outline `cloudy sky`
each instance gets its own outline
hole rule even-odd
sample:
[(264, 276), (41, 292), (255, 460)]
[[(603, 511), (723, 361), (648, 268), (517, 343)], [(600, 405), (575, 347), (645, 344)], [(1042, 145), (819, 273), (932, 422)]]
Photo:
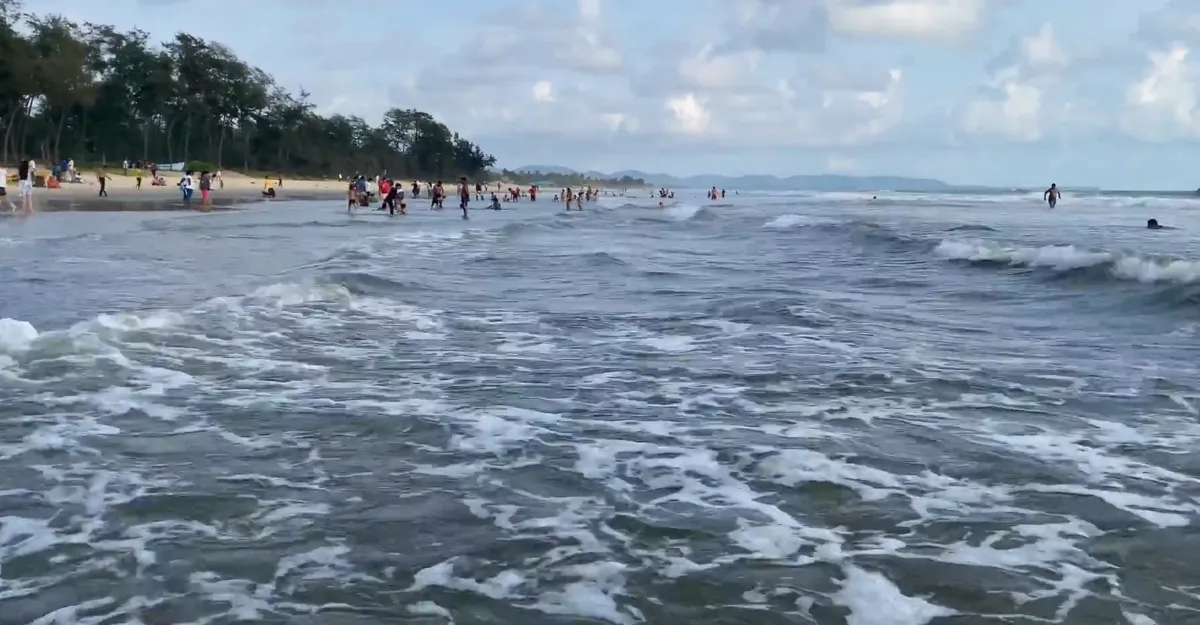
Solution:
[(501, 166), (548, 164), (600, 170), (634, 169), (671, 173), (844, 173), (931, 176), (954, 182), (1006, 185), (1073, 184), (1128, 188), (1200, 188), (1200, 39), (1200, 0), (444, 0), (435, 4), (410, 0), (37, 0), (25, 6), (75, 19), (144, 29), (164, 41), (179, 29), (223, 43), (291, 88), (306, 88), (322, 111), (359, 115), (375, 123), (387, 107), (416, 107), (432, 113), (497, 156)]

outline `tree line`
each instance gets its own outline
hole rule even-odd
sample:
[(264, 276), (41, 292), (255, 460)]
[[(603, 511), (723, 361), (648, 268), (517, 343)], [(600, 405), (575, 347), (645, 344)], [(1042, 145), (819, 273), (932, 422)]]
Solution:
[(538, 171), (518, 171), (503, 169), (498, 173), (505, 180), (509, 180), (521, 185), (549, 182), (555, 187), (584, 187), (588, 186), (614, 189), (646, 186), (646, 182), (640, 178), (635, 178), (627, 175), (619, 178), (593, 178), (581, 173), (545, 173)]
[(73, 22), (63, 17), (24, 13), (19, 0), (0, 0), (0, 125), (0, 164), (30, 157), (47, 163), (70, 157), (81, 163), (119, 162), (125, 159), (165, 163), (186, 162), (198, 169), (236, 169), (319, 176), (387, 171), (394, 176), (450, 179), (460, 175), (481, 178), (496, 159), (424, 111), (397, 108), (388, 111), (378, 127), (355, 116), (318, 114), (304, 89), (294, 93), (276, 83), (268, 73), (245, 62), (224, 45), (181, 33), (168, 42), (155, 43), (141, 30), (120, 31), (112, 26)]

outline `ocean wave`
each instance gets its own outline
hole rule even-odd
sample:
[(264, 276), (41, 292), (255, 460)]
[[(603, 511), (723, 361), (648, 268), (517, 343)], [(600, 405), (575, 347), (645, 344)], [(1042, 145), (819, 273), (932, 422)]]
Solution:
[(763, 224), (762, 228), (783, 230), (799, 226), (810, 225), (817, 221), (814, 217), (808, 215), (794, 214), (785, 214), (774, 217)]
[(965, 225), (955, 226), (947, 229), (948, 231), (955, 232), (964, 231), (969, 232), (973, 231), (986, 232), (995, 232), (996, 230), (992, 227), (980, 224), (967, 224)]
[(981, 240), (964, 241), (947, 239), (940, 242), (934, 250), (935, 254), (953, 261), (961, 261), (982, 265), (996, 265), (1025, 267), (1062, 272), (1074, 272), (1084, 270), (1097, 270), (1096, 275), (1124, 281), (1133, 281), (1147, 284), (1166, 283), (1189, 285), (1200, 281), (1200, 262), (1182, 259), (1172, 259), (1092, 250), (1071, 245), (1055, 245), (1036, 247), (1022, 247)]
[(389, 278), (366, 271), (351, 271), (349, 272), (335, 272), (322, 275), (317, 278), (317, 284), (321, 283), (345, 287), (352, 295), (379, 296), (388, 296), (417, 291), (431, 291), (430, 285), (422, 282), (410, 280), (400, 280)]

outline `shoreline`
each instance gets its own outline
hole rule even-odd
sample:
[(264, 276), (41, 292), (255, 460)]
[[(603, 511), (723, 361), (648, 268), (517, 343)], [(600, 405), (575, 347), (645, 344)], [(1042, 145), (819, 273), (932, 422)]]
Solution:
[[(34, 213), (45, 212), (142, 212), (203, 211), (198, 192), (193, 198), (191, 205), (185, 205), (177, 192), (145, 194), (125, 189), (113, 189), (108, 197), (82, 196), (75, 194), (56, 196), (50, 195), (53, 191), (34, 194)], [(214, 192), (209, 210), (228, 210), (243, 205), (271, 202), (335, 200), (344, 200), (344, 193), (324, 190), (300, 190), (287, 193), (279, 193), (275, 199), (264, 198), (259, 191), (249, 192)], [(19, 208), (19, 197), (11, 194), (6, 198)]]
[[(190, 211), (203, 212), (198, 191), (194, 196), (190, 206), (184, 204), (178, 189), (175, 185), (136, 187), (136, 177), (119, 173), (108, 173), (107, 197), (98, 197), (99, 186), (95, 175), (84, 174), (80, 183), (66, 183), (55, 189), (37, 188), (34, 194), (34, 212), (157, 212)], [(335, 200), (345, 203), (347, 181), (331, 180), (285, 180), (284, 185), (275, 185), (278, 197), (269, 199), (261, 195), (264, 179), (247, 177), (236, 172), (225, 172), (225, 188), (213, 188), (210, 210), (230, 210), (238, 206), (271, 201), (310, 201)], [(19, 206), (20, 198), (11, 184), (5, 199), (13, 206), (0, 199), (0, 213)], [(499, 184), (504, 188), (515, 184), (507, 181), (489, 181), (488, 186)], [(408, 179), (402, 179), (401, 183), (406, 188), (413, 183)]]

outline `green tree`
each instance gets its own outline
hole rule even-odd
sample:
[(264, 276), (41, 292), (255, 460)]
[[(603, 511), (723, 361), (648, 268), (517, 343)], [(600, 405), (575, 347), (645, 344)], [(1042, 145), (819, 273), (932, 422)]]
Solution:
[(217, 167), (236, 165), (248, 170), (319, 176), (386, 171), (397, 177), (486, 177), (496, 159), (425, 112), (401, 108), (388, 111), (378, 127), (356, 117), (319, 115), (305, 90), (288, 91), (264, 71), (249, 64), (221, 44), (184, 33), (158, 45), (142, 30), (123, 31), (107, 25), (76, 24), (60, 16), (23, 14), (20, 0), (0, 0), (0, 122), (3, 126), (0, 163), (35, 156), (44, 162), (72, 158), (81, 163), (142, 159), (162, 163), (203, 161)]

